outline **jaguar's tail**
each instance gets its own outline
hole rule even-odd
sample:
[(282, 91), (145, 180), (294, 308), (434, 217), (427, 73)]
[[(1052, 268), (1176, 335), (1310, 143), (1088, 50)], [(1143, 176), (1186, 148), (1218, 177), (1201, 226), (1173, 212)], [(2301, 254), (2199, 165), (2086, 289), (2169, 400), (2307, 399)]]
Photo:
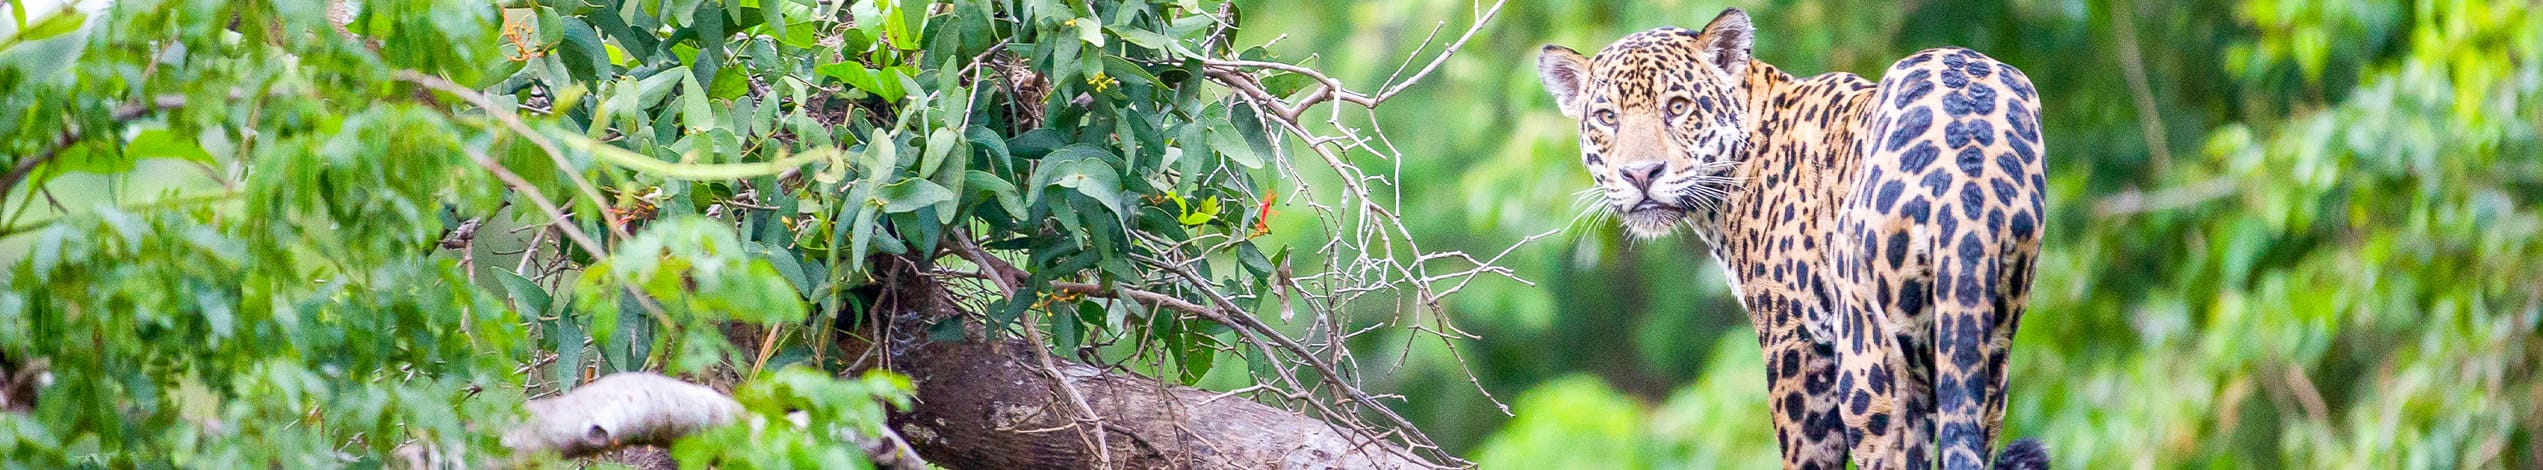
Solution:
[(2003, 449), (1995, 458), (1993, 468), (2003, 470), (2046, 470), (2050, 468), (2048, 451), (2045, 445), (2034, 439), (2018, 439)]

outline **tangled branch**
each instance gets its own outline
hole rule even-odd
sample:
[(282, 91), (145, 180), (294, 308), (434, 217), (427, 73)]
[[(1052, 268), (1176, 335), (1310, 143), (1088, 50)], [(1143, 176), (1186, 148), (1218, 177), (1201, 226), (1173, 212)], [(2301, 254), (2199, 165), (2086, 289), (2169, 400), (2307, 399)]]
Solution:
[[(1385, 82), (1369, 91), (1356, 91), (1328, 74), (1307, 67), (1276, 62), (1214, 59), (1205, 61), (1205, 74), (1213, 81), (1229, 88), (1235, 100), (1262, 110), (1262, 119), (1293, 137), (1339, 177), (1343, 197), (1333, 205), (1309, 203), (1329, 233), (1346, 234), (1319, 248), (1331, 271), (1303, 278), (1282, 280), (1275, 292), (1298, 294), (1317, 315), (1313, 330), (1325, 336), (1317, 343), (1328, 363), (1348, 363), (1350, 352), (1338, 346), (1351, 337), (1374, 329), (1343, 332), (1339, 311), (1364, 295), (1388, 291), (1410, 291), (1412, 304), (1427, 311), (1427, 324), (1412, 323), (1399, 305), (1394, 324), (1436, 337), (1462, 365), (1454, 340), (1477, 338), (1453, 326), (1438, 301), (1460, 290), (1476, 276), (1491, 275), (1533, 286), (1496, 263), (1518, 246), (1549, 236), (1553, 231), (1526, 237), (1491, 257), (1479, 258), (1460, 251), (1426, 251), (1402, 220), (1399, 193), (1391, 190), (1402, 182), (1401, 163), (1406, 156), (1395, 149), (1378, 123), (1375, 109), (1429, 76), (1472, 39), (1504, 7), (1505, 0), (1480, 8), (1469, 27), (1417, 69), (1412, 67), (1423, 51), (1436, 44), (1447, 23), (1441, 21)], [(1273, 95), (1257, 73), (1302, 75), (1316, 83), (1311, 88), (1288, 98)], [(1346, 123), (1342, 106), (1333, 106), (1320, 126), (1301, 119), (1308, 109), (1335, 102), (1357, 105), (1355, 120)], [(1312, 195), (1307, 180), (1291, 160), (1279, 159), (1279, 170), (1297, 185), (1300, 195)], [(1367, 154), (1394, 164), (1383, 174), (1374, 173), (1353, 162), (1353, 153)], [(1509, 409), (1468, 374), (1471, 383), (1506, 414)], [(1459, 263), (1461, 267), (1435, 274), (1443, 262)], [(1327, 373), (1338, 380), (1348, 375)]]

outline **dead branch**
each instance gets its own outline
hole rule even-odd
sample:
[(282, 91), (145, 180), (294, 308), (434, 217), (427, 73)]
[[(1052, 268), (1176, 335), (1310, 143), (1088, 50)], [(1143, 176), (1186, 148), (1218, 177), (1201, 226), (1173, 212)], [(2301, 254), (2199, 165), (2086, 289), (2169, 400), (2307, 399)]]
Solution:
[(1212, 78), (1232, 88), (1262, 90), (1258, 79), (1240, 72), (1253, 69), (1267, 69), (1298, 74), (1314, 81), (1319, 85), (1303, 97), (1284, 103), (1274, 98), (1269, 109), (1286, 121), (1295, 121), (1304, 110), (1327, 101), (1339, 100), (1369, 108), (1374, 108), (1428, 76), (1458, 51), (1498, 13), (1507, 0), (1500, 0), (1481, 12), (1464, 33), (1445, 48), (1421, 69), (1412, 75), (1380, 86), (1376, 93), (1354, 92), (1329, 75), (1311, 68), (1278, 62), (1218, 59), (1204, 59), (1204, 66), (1210, 68)]
[[(1204, 293), (1219, 309), (1204, 315), (1213, 320), (1245, 332), (1249, 338), (1269, 338), (1271, 343), (1293, 354), (1316, 371), (1328, 384), (1344, 392), (1348, 398), (1370, 409), (1378, 415), (1388, 419), (1398, 432), (1415, 446), (1435, 452), (1439, 452), (1439, 447), (1410, 422), (1345, 380), (1335, 367), (1320, 360), (1302, 345), (1255, 319), (1232, 301), (1210, 289), (1206, 280), (1179, 265), (1141, 256), (1140, 261), (1151, 264), (1179, 277), (1190, 287)], [(1455, 458), (1441, 453), (1447, 459)]]
[(556, 452), (567, 458), (579, 458), (617, 447), (629, 445), (666, 446), (679, 437), (733, 422), (742, 412), (741, 405), (715, 390), (652, 373), (629, 372), (610, 375), (578, 387), (574, 391), (558, 397), (533, 400), (525, 404), (531, 420), (503, 436), (504, 444), (520, 454)]
[(2238, 194), (2235, 182), (2228, 178), (2216, 178), (2186, 185), (2147, 191), (2133, 188), (2101, 199), (2094, 204), (2094, 215), (2103, 218), (2172, 210), (2190, 207)]
[(2137, 11), (2134, 1), (2122, 1), (2112, 6), (2113, 30), (2111, 34), (2119, 40), (2115, 51), (2139, 118), (2142, 133), (2149, 148), (2153, 168), (2156, 173), (2164, 172), (2172, 160), (2164, 121), (2161, 116), (2148, 80), (2134, 19)]

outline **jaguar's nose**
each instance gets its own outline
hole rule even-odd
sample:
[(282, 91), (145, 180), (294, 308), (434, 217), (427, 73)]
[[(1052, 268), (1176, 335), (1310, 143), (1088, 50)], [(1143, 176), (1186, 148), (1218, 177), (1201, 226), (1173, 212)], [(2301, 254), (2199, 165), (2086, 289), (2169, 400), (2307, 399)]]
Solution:
[(1638, 162), (1625, 165), (1617, 170), (1621, 177), (1638, 189), (1649, 189), (1652, 182), (1658, 179), (1665, 170), (1665, 164), (1658, 162)]

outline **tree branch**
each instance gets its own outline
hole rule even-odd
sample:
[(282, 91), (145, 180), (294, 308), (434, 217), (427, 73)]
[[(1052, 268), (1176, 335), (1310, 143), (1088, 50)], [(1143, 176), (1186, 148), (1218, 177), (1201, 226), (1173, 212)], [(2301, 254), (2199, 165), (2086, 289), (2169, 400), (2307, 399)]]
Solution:
[(2237, 188), (2230, 178), (2220, 177), (2187, 185), (2150, 191), (2131, 189), (2101, 199), (2094, 204), (2094, 212), (2097, 217), (2103, 218), (2172, 210), (2189, 207), (2237, 194)]
[(1203, 64), (1213, 72), (1235, 72), (1226, 74), (1210, 73), (1210, 77), (1231, 88), (1250, 89), (1257, 93), (1263, 89), (1257, 79), (1241, 72), (1250, 69), (1267, 69), (1299, 74), (1318, 82), (1318, 87), (1308, 95), (1283, 105), (1281, 100), (1273, 99), (1272, 111), (1284, 120), (1295, 121), (1304, 110), (1327, 101), (1338, 100), (1359, 105), (1365, 108), (1374, 108), (1418, 82), (1441, 66), (1479, 32), (1501, 9), (1507, 0), (1499, 0), (1482, 12), (1462, 35), (1446, 47), (1421, 69), (1411, 76), (1382, 85), (1376, 93), (1353, 92), (1328, 74), (1307, 67), (1277, 62), (1243, 60), (1205, 59)]
[(1410, 422), (1353, 385), (1346, 382), (1336, 368), (1320, 360), (1302, 345), (1255, 319), (1232, 301), (1210, 289), (1207, 280), (1186, 270), (1182, 266), (1139, 255), (1138, 260), (1168, 271), (1181, 278), (1190, 287), (1205, 294), (1218, 307), (1215, 312), (1204, 315), (1213, 320), (1245, 332), (1251, 337), (1267, 337), (1276, 345), (1296, 356), (1318, 372), (1325, 382), (1344, 392), (1348, 398), (1370, 408), (1378, 415), (1385, 418), (1412, 444), (1429, 450), (1446, 459), (1455, 459), (1442, 452), (1436, 444)]
[(2165, 127), (2148, 81), (2134, 20), (2137, 10), (2134, 1), (2122, 1), (2112, 5), (2113, 34), (2118, 40), (2118, 46), (2115, 50), (2140, 121), (2141, 130), (2149, 148), (2154, 169), (2158, 173), (2167, 169), (2172, 159)]
[[(0, 175), (0, 198), (4, 198), (10, 193), (39, 167), (55, 159), (65, 150), (76, 143), (84, 135), (80, 130), (72, 129), (59, 134), (52, 145), (46, 150), (33, 156), (18, 160), (5, 175)], [(146, 102), (127, 104), (117, 108), (111, 115), (112, 120), (119, 124), (137, 119), (157, 110), (183, 107), (188, 100), (184, 95), (170, 94), (157, 96)]]

